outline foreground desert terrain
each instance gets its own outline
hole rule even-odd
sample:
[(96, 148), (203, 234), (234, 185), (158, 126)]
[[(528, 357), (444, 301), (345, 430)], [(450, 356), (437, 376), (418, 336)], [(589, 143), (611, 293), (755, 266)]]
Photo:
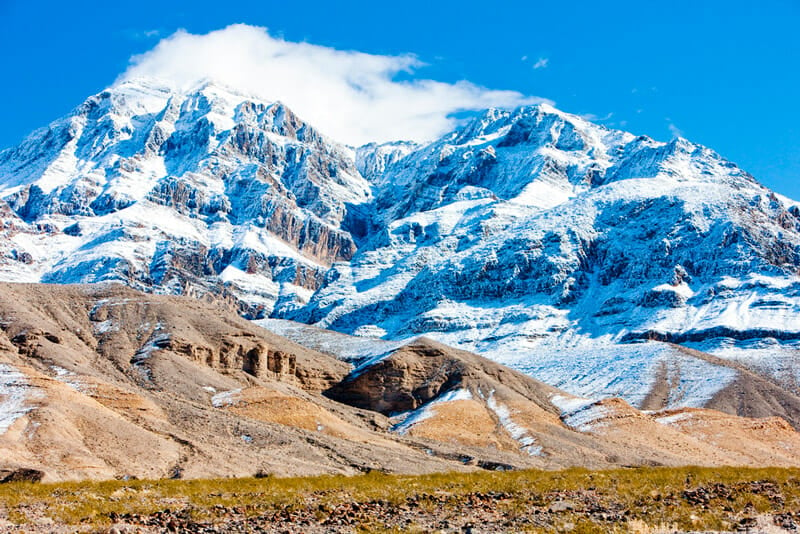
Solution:
[(132, 533), (181, 532), (194, 533), (261, 532), (277, 533), (392, 532), (488, 533), (492, 532), (657, 533), (692, 532), (737, 532), (766, 533), (795, 532), (800, 524), (800, 469), (666, 468), (639, 468), (592, 472), (580, 469), (560, 471), (476, 472), (471, 473), (405, 476), (374, 473), (350, 477), (334, 476), (283, 479), (261, 478), (172, 481), (123, 481), (46, 484), (13, 483), (0, 486), (0, 532), (63, 532)]

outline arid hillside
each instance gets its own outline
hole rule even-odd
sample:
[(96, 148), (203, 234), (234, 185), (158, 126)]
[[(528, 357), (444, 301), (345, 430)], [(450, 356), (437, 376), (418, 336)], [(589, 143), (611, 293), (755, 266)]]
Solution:
[(800, 434), (781, 417), (752, 419), (706, 409), (642, 412), (615, 398), (594, 402), (572, 396), (484, 358), (422, 338), (391, 346), (385, 353), (354, 365), (284, 338), (243, 319), (224, 304), (180, 297), (143, 294), (118, 285), (67, 286), (5, 283), (0, 286), (0, 473), (5, 478), (27, 477), (46, 481), (123, 478), (186, 478), (272, 475), (351, 474), (373, 470), (405, 474), (490, 469), (683, 465), (800, 466)]

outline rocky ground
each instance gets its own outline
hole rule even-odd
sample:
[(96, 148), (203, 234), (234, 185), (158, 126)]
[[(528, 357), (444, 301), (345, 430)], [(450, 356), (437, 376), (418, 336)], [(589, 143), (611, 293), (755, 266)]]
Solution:
[[(305, 479), (180, 482), (167, 484), (136, 482), (99, 483), (91, 488), (40, 486), (38, 496), (10, 506), (12, 486), (0, 488), (0, 532), (49, 532), (146, 533), (165, 532), (210, 533), (264, 532), (271, 533), (397, 532), (485, 533), (496, 532), (628, 532), (645, 534), (683, 532), (740, 532), (761, 533), (796, 532), (800, 527), (800, 472), (784, 470), (689, 469), (645, 469), (599, 472), (586, 471), (497, 473), (427, 477), (393, 477), (374, 475), (335, 480), (331, 478)], [(48, 505), (48, 498), (65, 499), (74, 498), (73, 507), (66, 506), (60, 514)], [(22, 493), (34, 491), (17, 483)], [(103, 502), (86, 508), (91, 500)]]

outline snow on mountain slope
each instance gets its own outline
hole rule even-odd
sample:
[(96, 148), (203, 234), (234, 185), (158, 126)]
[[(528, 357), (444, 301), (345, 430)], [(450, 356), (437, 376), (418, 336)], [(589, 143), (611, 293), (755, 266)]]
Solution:
[[(577, 394), (621, 394), (634, 403), (639, 393), (600, 386), (590, 392), (579, 378), (547, 376), (556, 363), (574, 372), (589, 355), (604, 354), (600, 373), (633, 341), (697, 342), (721, 337), (737, 341), (770, 337), (791, 341), (800, 337), (797, 269), (800, 265), (800, 210), (758, 184), (751, 176), (708, 149), (679, 138), (666, 144), (609, 130), (544, 105), (507, 112), (491, 111), (461, 129), (389, 165), (376, 184), (375, 211), (386, 220), (349, 263), (336, 263), (308, 305), (291, 318), (348, 333), (377, 333), (389, 339), (425, 335), (517, 367)], [(629, 372), (631, 381), (646, 380), (660, 348), (648, 345), (648, 368)], [(709, 376), (720, 390), (725, 386), (728, 369)], [(715, 392), (709, 388), (702, 397), (707, 401)], [(703, 405), (696, 397), (689, 405)]]
[(368, 180), (378, 180), (384, 174), (386, 167), (395, 163), (420, 147), (420, 145), (412, 142), (400, 141), (380, 144), (372, 143), (356, 148), (356, 162), (359, 172)]
[(257, 325), (311, 349), (330, 355), (354, 365), (356, 370), (376, 363), (406, 343), (406, 341), (389, 341), (376, 338), (350, 336), (336, 332), (322, 329), (300, 323), (278, 319), (263, 319), (254, 321)]
[(230, 292), (242, 305), (243, 311), (252, 315), (268, 313), (280, 298), (303, 301), (317, 288), (331, 261), (350, 259), (356, 246), (342, 225), (347, 205), (370, 201), (370, 187), (355, 168), (355, 152), (324, 137), (279, 103), (262, 103), (216, 83), (206, 82), (183, 94), (145, 79), (117, 85), (88, 99), (70, 115), (34, 133), (19, 146), (0, 152), (0, 209), (5, 210), (2, 279), (64, 283), (121, 280), (136, 288), (172, 293)]
[[(90, 98), (70, 115), (34, 133), (19, 146), (0, 152), (0, 279), (62, 283), (119, 280), (137, 289), (165, 293), (220, 296), (234, 301), (248, 318), (286, 318), (346, 333), (403, 341), (422, 335), (502, 361), (580, 396), (621, 395), (635, 405), (647, 398), (646, 386), (665, 364), (696, 370), (696, 379), (683, 372), (667, 405), (703, 406), (731, 382), (730, 368), (680, 355), (663, 342), (680, 343), (746, 364), (796, 392), (800, 377), (797, 357), (800, 340), (800, 206), (760, 186), (750, 175), (706, 148), (680, 138), (667, 143), (599, 126), (546, 105), (485, 112), (449, 135), (425, 145), (403, 142), (348, 148), (323, 136), (279, 103), (264, 103), (218, 83), (206, 82), (181, 93), (149, 79), (122, 83)], [(362, 347), (349, 343), (344, 358), (367, 362), (384, 350), (371, 341)], [(336, 343), (321, 333), (315, 341), (321, 348)]]

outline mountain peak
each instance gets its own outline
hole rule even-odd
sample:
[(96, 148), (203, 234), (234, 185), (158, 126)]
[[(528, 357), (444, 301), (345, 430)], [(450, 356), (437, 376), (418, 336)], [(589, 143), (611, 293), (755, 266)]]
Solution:
[(145, 93), (154, 93), (178, 95), (187, 95), (199, 93), (225, 93), (239, 97), (244, 100), (264, 101), (264, 99), (235, 87), (215, 78), (203, 78), (187, 84), (179, 85), (169, 80), (153, 77), (139, 76), (139, 77), (120, 79), (104, 91), (123, 93), (128, 92)]

